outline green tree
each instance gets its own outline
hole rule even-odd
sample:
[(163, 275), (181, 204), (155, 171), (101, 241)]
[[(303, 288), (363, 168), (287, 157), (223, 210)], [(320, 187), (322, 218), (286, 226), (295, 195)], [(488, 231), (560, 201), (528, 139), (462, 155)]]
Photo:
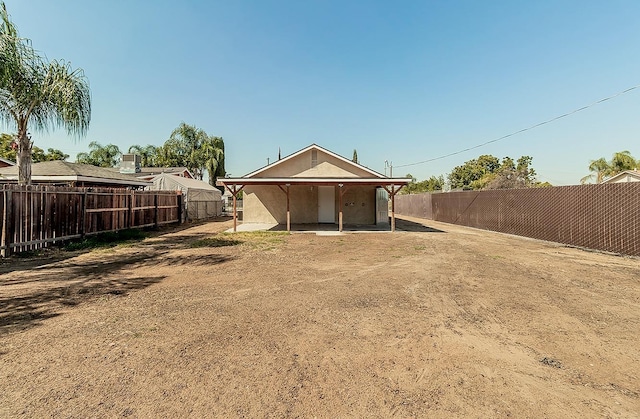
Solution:
[(588, 168), (591, 174), (584, 177), (579, 181), (583, 184), (587, 183), (595, 178), (596, 183), (601, 183), (608, 178), (616, 175), (627, 170), (632, 170), (640, 168), (640, 160), (634, 158), (629, 151), (625, 151), (627, 150), (614, 153), (611, 160), (609, 161), (602, 157), (596, 160), (591, 160)]
[(47, 152), (45, 155), (45, 161), (49, 161), (60, 160), (64, 161), (68, 159), (69, 155), (65, 153), (60, 150), (51, 148), (47, 148)]
[(16, 160), (17, 148), (17, 144), (15, 141), (15, 136), (10, 134), (2, 133), (0, 136), (0, 156), (1, 158), (15, 162)]
[(95, 141), (89, 142), (89, 152), (78, 153), (76, 161), (79, 163), (88, 164), (101, 167), (116, 167), (119, 163), (121, 153), (118, 146), (111, 144), (104, 146)]
[(224, 144), (223, 138), (219, 137), (210, 136), (202, 143), (200, 150), (205, 167), (209, 175), (209, 184), (215, 186), (218, 177), (224, 177), (226, 173), (225, 167)]
[(532, 157), (528, 156), (522, 156), (516, 161), (509, 157), (504, 157), (501, 162), (498, 158), (491, 155), (483, 155), (475, 159), (468, 161), (463, 165), (455, 167), (448, 177), (452, 189), (504, 189), (530, 187), (534, 187), (538, 185), (535, 170), (531, 167)]
[(355, 148), (353, 151), (352, 161), (357, 164), (359, 163), (358, 158), (357, 150)]
[(29, 40), (20, 37), (15, 26), (9, 17), (4, 2), (0, 2), (0, 119), (7, 125), (16, 128), (17, 158), (19, 185), (31, 184), (32, 142), (29, 127), (39, 131), (45, 131), (54, 126), (63, 126), (70, 135), (81, 136), (85, 135), (88, 129), (91, 117), (91, 102), (89, 84), (81, 69), (73, 70), (68, 62), (54, 60), (50, 62), (36, 52)]
[(580, 181), (583, 184), (587, 183), (595, 177), (596, 183), (601, 183), (605, 178), (609, 176), (610, 168), (608, 163), (605, 158), (598, 158), (600, 159), (590, 161), (588, 169), (593, 173), (582, 178)]
[(630, 152), (625, 150), (626, 151), (615, 152), (610, 163), (610, 168), (609, 175), (614, 176), (622, 172), (629, 170), (633, 170), (639, 167), (640, 161), (635, 159)]
[[(17, 144), (15, 140), (15, 135), (3, 133), (0, 136), (0, 157), (15, 162), (17, 155)], [(32, 146), (32, 162), (36, 163), (42, 161), (61, 160), (65, 160), (70, 156), (57, 149), (48, 148), (47, 152), (36, 146)]]
[(410, 174), (408, 174), (404, 177), (412, 179), (411, 183), (407, 184), (405, 187), (400, 190), (400, 194), (415, 194), (429, 192), (440, 191), (443, 189), (445, 182), (444, 176), (440, 175), (439, 177), (433, 176), (426, 180), (418, 182), (417, 179)]
[(480, 155), (477, 159), (469, 160), (462, 165), (454, 168), (448, 176), (449, 181), (452, 189), (482, 189), (490, 180), (487, 176), (497, 171), (500, 167), (500, 163), (499, 159), (491, 155)]
[(515, 162), (509, 157), (503, 158), (500, 168), (495, 172), (488, 176), (489, 180), (482, 189), (508, 189), (532, 187), (537, 185), (535, 177), (536, 174), (534, 169), (530, 167), (533, 158), (529, 156), (522, 156)]
[(209, 175), (209, 183), (214, 185), (217, 178), (225, 175), (225, 167), (224, 140), (220, 137), (210, 136), (203, 130), (182, 122), (171, 134), (170, 138), (160, 147), (157, 150), (157, 165), (170, 167), (179, 166), (187, 167), (196, 178), (202, 179), (205, 169)]

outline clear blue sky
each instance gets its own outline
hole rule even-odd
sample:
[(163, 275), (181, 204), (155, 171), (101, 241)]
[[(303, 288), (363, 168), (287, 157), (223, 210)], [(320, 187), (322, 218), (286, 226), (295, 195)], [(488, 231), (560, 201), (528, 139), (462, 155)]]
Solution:
[(314, 142), (348, 158), (356, 148), (362, 164), (383, 173), (385, 160), (393, 162), (395, 176), (410, 173), (421, 180), (433, 175), (447, 174), (454, 167), (483, 154), (514, 157), (531, 155), (540, 180), (558, 185), (576, 184), (588, 171), (589, 160), (626, 150), (640, 158), (640, 89), (539, 128), (456, 156), (409, 167), (398, 167), (465, 149), (541, 122), (640, 84), (640, 0), (442, 1), (311, 1), (19, 0), (4, 1), (21, 34), (50, 59), (65, 59), (84, 70), (91, 84), (93, 112), (89, 135), (80, 141), (68, 137), (63, 129), (33, 136), (36, 146), (59, 148), (75, 158), (76, 153), (87, 150), (88, 142), (113, 143), (125, 150), (131, 145), (162, 144), (181, 120), (224, 138), (227, 150), (227, 171), (239, 177), (277, 158), (279, 146), (284, 157)]

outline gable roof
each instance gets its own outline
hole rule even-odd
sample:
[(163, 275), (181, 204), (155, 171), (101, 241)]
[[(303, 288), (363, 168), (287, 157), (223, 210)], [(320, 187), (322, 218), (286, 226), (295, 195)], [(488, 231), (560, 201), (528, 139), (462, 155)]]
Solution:
[(8, 166), (14, 166), (16, 163), (10, 160), (4, 159), (5, 158), (0, 158), (0, 162), (1, 162)]
[(164, 181), (164, 184), (170, 184), (173, 188), (173, 186), (178, 185), (182, 186), (186, 189), (193, 189), (208, 190), (215, 191), (221, 193), (219, 189), (213, 186), (206, 182), (200, 180), (189, 178), (177, 176), (169, 173), (162, 173), (155, 176), (150, 180), (157, 185), (162, 185), (161, 181)]
[(635, 179), (636, 181), (640, 181), (640, 172), (636, 170), (626, 170), (603, 181), (602, 183), (615, 183), (619, 181), (619, 180), (623, 178), (628, 177)]
[[(107, 168), (84, 164), (67, 162), (60, 160), (35, 163), (31, 166), (32, 174), (31, 178), (35, 181), (64, 181), (62, 182), (76, 181), (137, 186), (146, 186), (151, 183), (134, 178), (112, 171)], [(18, 166), (10, 166), (12, 167), (0, 168), (0, 176), (5, 179), (12, 180), (18, 180)]]
[(242, 177), (245, 178), (251, 178), (267, 170), (271, 170), (275, 167), (295, 158), (311, 150), (316, 150), (333, 157), (353, 167), (371, 174), (373, 178), (385, 178), (387, 177), (366, 167), (328, 150), (316, 144), (311, 144), (311, 145), (289, 155), (273, 163), (259, 169)]

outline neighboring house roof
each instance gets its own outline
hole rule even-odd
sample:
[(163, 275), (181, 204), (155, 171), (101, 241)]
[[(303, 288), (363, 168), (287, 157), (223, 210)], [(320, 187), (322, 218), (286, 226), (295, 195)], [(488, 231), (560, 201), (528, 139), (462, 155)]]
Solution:
[(186, 192), (189, 189), (195, 189), (215, 191), (216, 194), (221, 194), (220, 190), (204, 181), (172, 175), (173, 174), (164, 173), (159, 175), (154, 176), (152, 180), (154, 186), (158, 186), (162, 189), (169, 189), (171, 190), (180, 189)]
[[(32, 175), (31, 177), (32, 181), (53, 182), (80, 182), (110, 184), (133, 186), (147, 186), (151, 183), (138, 179), (133, 179), (129, 176), (115, 172), (107, 168), (99, 167), (85, 164), (75, 163), (58, 160), (35, 163), (31, 166)], [(10, 166), (12, 167), (0, 168), (0, 175), (3, 180), (18, 180), (18, 166)]]
[(165, 173), (175, 176), (178, 176), (190, 178), (194, 178), (193, 174), (185, 167), (141, 167), (140, 172), (132, 173), (121, 173), (120, 168), (116, 167), (107, 169), (115, 172), (120, 173), (129, 177), (140, 178), (146, 180), (151, 180), (153, 176)]
[(163, 173), (173, 174), (175, 175), (187, 172), (192, 179), (194, 177), (189, 170), (185, 167), (140, 167), (140, 174), (151, 174), (155, 175)]
[(628, 170), (620, 173), (612, 177), (605, 180), (601, 183), (610, 183), (631, 182), (636, 182), (640, 181), (640, 172), (637, 170)]
[(5, 158), (0, 158), (0, 167), (3, 167), (14, 166), (16, 163), (10, 160), (4, 159)]

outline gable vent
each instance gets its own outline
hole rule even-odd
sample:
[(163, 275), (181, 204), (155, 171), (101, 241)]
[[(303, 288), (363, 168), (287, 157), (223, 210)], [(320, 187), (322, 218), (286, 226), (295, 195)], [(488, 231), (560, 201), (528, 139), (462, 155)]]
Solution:
[(311, 150), (311, 168), (313, 168), (317, 166), (318, 162), (317, 150), (313, 149), (315, 150)]

